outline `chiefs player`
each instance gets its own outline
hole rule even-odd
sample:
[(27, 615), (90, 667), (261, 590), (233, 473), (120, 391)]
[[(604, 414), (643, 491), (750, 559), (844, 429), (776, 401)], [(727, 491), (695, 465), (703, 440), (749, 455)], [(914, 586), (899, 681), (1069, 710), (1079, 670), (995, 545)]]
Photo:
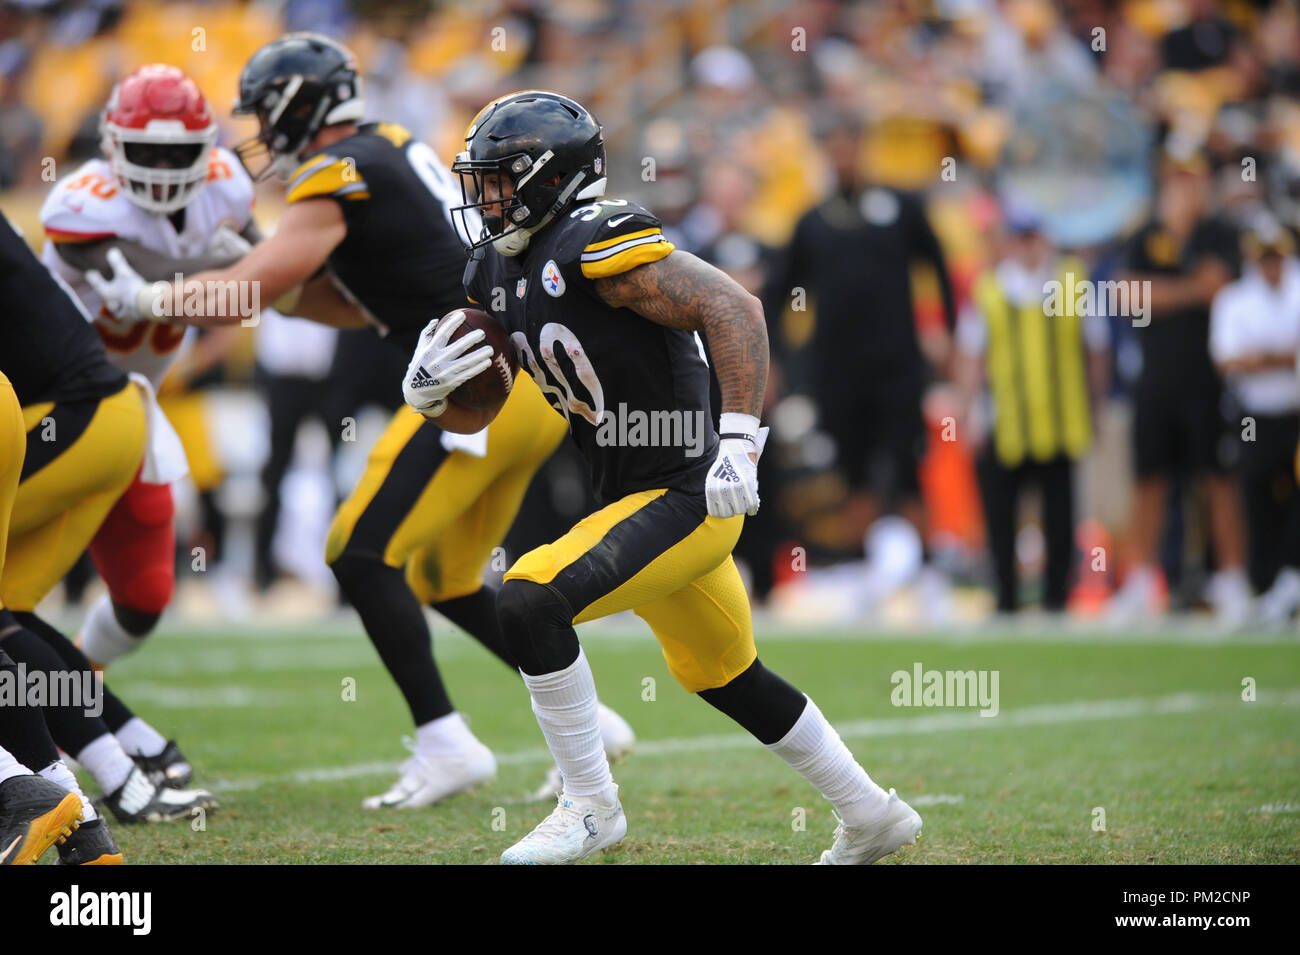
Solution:
[[(238, 259), (257, 238), (252, 221), (253, 185), (234, 155), (214, 146), (218, 125), (197, 85), (177, 68), (156, 63), (137, 69), (115, 86), (101, 122), (104, 157), (91, 160), (55, 185), (40, 213), (48, 239), (42, 254), (46, 266), (73, 289), (92, 316), (112, 362), (155, 390), (181, 347), (186, 329), (168, 324), (129, 324), (115, 320), (83, 277), (87, 269), (104, 268), (109, 251), (117, 249), (142, 273), (155, 280), (223, 265)], [(88, 658), (102, 666), (135, 649), (152, 630), (172, 596), (174, 584), (173, 502), (170, 484), (187, 473), (181, 442), (155, 402), (151, 402), (148, 448), (140, 472), (106, 518), (89, 549), (109, 592), (90, 610), (79, 641)], [(175, 744), (146, 729), (136, 741), (126, 734), (136, 753), (171, 784), (184, 784), (191, 773)]]

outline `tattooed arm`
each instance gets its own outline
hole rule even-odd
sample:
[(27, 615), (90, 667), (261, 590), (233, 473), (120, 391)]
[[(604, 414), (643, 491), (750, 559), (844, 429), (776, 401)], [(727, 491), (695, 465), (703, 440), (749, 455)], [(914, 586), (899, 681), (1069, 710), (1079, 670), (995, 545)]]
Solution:
[(768, 343), (762, 304), (721, 271), (690, 254), (675, 250), (663, 259), (635, 267), (627, 272), (593, 281), (599, 298), (613, 307), (625, 307), (651, 321), (667, 327), (703, 333), (708, 342), (722, 394), (722, 412), (761, 416), (768, 369)]

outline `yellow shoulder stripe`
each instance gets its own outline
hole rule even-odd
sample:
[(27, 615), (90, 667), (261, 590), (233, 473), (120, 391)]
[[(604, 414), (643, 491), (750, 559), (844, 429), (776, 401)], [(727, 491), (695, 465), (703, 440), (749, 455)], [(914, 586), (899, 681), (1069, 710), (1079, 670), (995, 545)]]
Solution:
[(412, 134), (405, 128), (395, 123), (381, 122), (376, 125), (375, 133), (389, 140), (394, 146), (399, 148), (412, 138)]
[(361, 197), (360, 193), (367, 192), (368, 188), (356, 165), (355, 160), (347, 157), (336, 159), (326, 156), (307, 161), (293, 176), (286, 197), (287, 202), (292, 203), (318, 196)]
[(590, 244), (583, 251), (588, 252), (596, 252), (613, 246), (619, 243), (629, 240), (662, 233), (659, 227), (652, 227), (641, 231), (620, 235), (613, 238)]
[(657, 261), (668, 256), (676, 248), (672, 243), (660, 237), (658, 241), (643, 242), (609, 257), (594, 261), (583, 261), (581, 265), (582, 273), (586, 278), (593, 279), (607, 277), (623, 273), (641, 265)]

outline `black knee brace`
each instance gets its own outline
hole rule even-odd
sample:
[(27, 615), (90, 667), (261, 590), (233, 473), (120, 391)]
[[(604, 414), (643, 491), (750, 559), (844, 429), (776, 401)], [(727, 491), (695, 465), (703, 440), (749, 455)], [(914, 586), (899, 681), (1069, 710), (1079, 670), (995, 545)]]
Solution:
[(551, 587), (524, 580), (512, 579), (503, 584), (497, 596), (497, 611), (505, 641), (520, 669), (527, 675), (540, 675), (565, 669), (577, 659), (580, 647), (572, 623), (573, 615), (565, 599)]
[(777, 675), (766, 669), (756, 658), (751, 666), (724, 686), (699, 692), (701, 698), (730, 717), (765, 744), (777, 743), (789, 732), (802, 713), (807, 701), (804, 694)]

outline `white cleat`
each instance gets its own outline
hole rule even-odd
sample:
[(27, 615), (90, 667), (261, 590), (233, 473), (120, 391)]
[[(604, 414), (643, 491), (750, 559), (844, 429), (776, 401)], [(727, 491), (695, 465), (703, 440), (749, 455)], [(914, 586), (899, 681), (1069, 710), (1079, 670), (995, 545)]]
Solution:
[[(617, 713), (603, 704), (598, 703), (598, 721), (607, 758), (611, 763), (621, 760), (633, 751), (636, 741), (635, 735), (629, 724)], [(552, 766), (548, 771), (545, 781), (528, 797), (528, 801), (545, 801), (557, 798), (563, 790), (563, 779), (558, 766)]]
[(404, 809), (416, 809), (426, 807), (449, 797), (493, 780), (496, 774), (496, 761), (490, 750), (476, 740), (468, 747), (454, 754), (434, 755), (419, 752), (410, 737), (403, 739), (403, 743), (413, 755), (400, 766), (401, 777), (386, 793), (364, 799), (363, 808), (370, 810), (391, 808)]
[(571, 863), (618, 843), (626, 833), (626, 820), (618, 795), (617, 784), (603, 796), (570, 796), (562, 793), (558, 798), (555, 810), (529, 834), (502, 854), (501, 863), (511, 865), (554, 865)]
[(834, 843), (830, 849), (823, 852), (817, 865), (869, 865), (890, 854), (897, 853), (902, 846), (915, 844), (922, 828), (922, 820), (918, 813), (896, 795), (891, 787), (886, 808), (882, 816), (874, 822), (860, 827), (845, 827), (842, 822), (836, 827)]

